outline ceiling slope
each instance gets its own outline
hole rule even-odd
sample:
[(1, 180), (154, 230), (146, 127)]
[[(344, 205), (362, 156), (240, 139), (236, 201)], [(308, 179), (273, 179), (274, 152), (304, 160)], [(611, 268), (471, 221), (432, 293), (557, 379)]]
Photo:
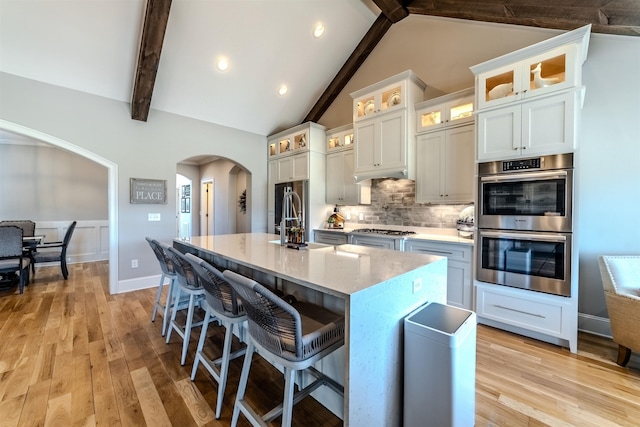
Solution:
[(412, 0), (408, 1), (392, 0), (373, 0), (382, 12), (367, 34), (303, 121), (318, 121), (348, 82), (393, 23), (397, 22), (411, 14), (428, 15), (469, 20), (565, 30), (571, 30), (592, 23), (592, 32), (640, 36), (640, 0), (587, 0), (583, 1), (567, 0), (511, 0), (507, 1), (493, 0)]

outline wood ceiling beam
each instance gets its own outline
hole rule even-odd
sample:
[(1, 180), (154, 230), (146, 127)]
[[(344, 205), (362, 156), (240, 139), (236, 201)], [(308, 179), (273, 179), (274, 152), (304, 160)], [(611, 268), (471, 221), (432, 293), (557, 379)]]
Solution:
[(303, 123), (308, 121), (317, 122), (329, 107), (373, 50), (392, 25), (392, 23), (385, 15), (381, 13), (350, 56), (303, 121)]
[(479, 21), (510, 24), (553, 29), (570, 30), (592, 23), (592, 32), (623, 35), (640, 36), (640, 8), (637, 1), (623, 0), (465, 0), (413, 0), (406, 6), (409, 13)]
[(148, 116), (157, 73), (172, 0), (147, 0), (143, 30), (140, 45), (136, 72), (135, 72), (133, 93), (131, 104), (131, 117), (135, 120), (146, 121)]
[(387, 18), (393, 23), (395, 23), (403, 19), (409, 15), (409, 13), (400, 0), (372, 0), (376, 5)]

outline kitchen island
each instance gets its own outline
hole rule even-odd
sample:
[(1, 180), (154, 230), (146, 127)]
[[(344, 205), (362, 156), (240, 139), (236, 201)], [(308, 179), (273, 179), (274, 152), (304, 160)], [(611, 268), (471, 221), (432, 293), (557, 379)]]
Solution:
[(344, 420), (344, 425), (355, 427), (400, 426), (402, 421), (403, 335), (403, 320), (405, 316), (428, 301), (442, 303), (446, 302), (447, 258), (351, 245), (332, 246), (313, 244), (302, 250), (290, 249), (279, 245), (279, 236), (273, 234), (250, 233), (228, 235), (192, 237), (188, 240), (176, 239), (173, 245), (180, 251), (193, 253), (224, 269), (230, 269), (304, 300), (323, 305), (335, 311), (343, 311), (345, 316), (345, 346), (321, 362), (320, 369), (337, 375), (345, 388), (344, 400), (339, 400), (330, 392), (314, 395), (321, 402)]

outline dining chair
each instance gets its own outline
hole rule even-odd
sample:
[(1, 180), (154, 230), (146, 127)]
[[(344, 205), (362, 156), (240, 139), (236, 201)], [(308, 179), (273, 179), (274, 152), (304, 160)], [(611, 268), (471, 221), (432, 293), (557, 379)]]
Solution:
[[(244, 327), (247, 317), (241, 302), (235, 291), (219, 270), (204, 260), (192, 254), (186, 254), (185, 258), (190, 262), (205, 291), (205, 299), (202, 303), (202, 307), (206, 312), (201, 331), (191, 376), (191, 381), (195, 380), (198, 366), (202, 364), (218, 384), (218, 391), (215, 415), (216, 419), (220, 418), (222, 405), (228, 374), (230, 361), (245, 354), (246, 345), (232, 353), (231, 350), (234, 326), (237, 326), (240, 340), (244, 338)], [(214, 359), (207, 356), (204, 351), (204, 347), (209, 323), (216, 320), (226, 329), (223, 344), (222, 356)]]
[(29, 269), (30, 261), (29, 257), (25, 255), (23, 248), (23, 229), (16, 226), (2, 226), (0, 229), (0, 274), (6, 274), (19, 273), (19, 291), (21, 295), (24, 291), (24, 286), (29, 283)]
[(35, 231), (36, 223), (30, 220), (4, 220), (0, 222), (0, 227), (5, 226), (17, 226), (23, 230), (23, 237), (34, 237)]
[[(4, 220), (0, 222), (0, 227), (5, 226), (17, 226), (23, 230), (23, 238), (34, 237), (36, 224), (34, 221), (28, 220)], [(37, 241), (33, 240), (27, 243), (23, 241), (24, 252), (25, 250), (25, 255), (28, 255), (30, 260), (32, 272), (34, 271), (34, 262), (33, 253), (37, 244)]]
[[(172, 312), (166, 337), (166, 343), (170, 342), (173, 329), (183, 340), (181, 359), (181, 365), (185, 364), (188, 347), (190, 340), (192, 329), (202, 325), (202, 321), (194, 322), (195, 307), (200, 306), (205, 297), (205, 292), (201, 284), (190, 263), (186, 259), (184, 255), (172, 247), (166, 245), (164, 248), (177, 274), (178, 285), (175, 295), (172, 296)], [(186, 320), (183, 326), (176, 321), (177, 312), (187, 308)], [(188, 296), (186, 303), (182, 299), (182, 293)]]
[(49, 242), (45, 242), (36, 246), (36, 249), (33, 253), (33, 257), (34, 263), (56, 262), (60, 262), (61, 271), (64, 279), (67, 280), (68, 276), (67, 260), (66, 255), (68, 246), (76, 226), (77, 222), (73, 221), (68, 228), (62, 241)]
[[(319, 306), (300, 301), (291, 305), (262, 285), (253, 280), (226, 269), (223, 275), (239, 295), (248, 317), (248, 342), (235, 402), (231, 423), (232, 427), (237, 425), (241, 411), (252, 425), (266, 425), (282, 414), (282, 426), (291, 427), (293, 405), (323, 385), (327, 386), (343, 397), (345, 389), (337, 382), (313, 367), (313, 364), (336, 350), (344, 344), (345, 321), (343, 316), (332, 312)], [(251, 407), (245, 397), (253, 352), (258, 352), (263, 358), (274, 366), (283, 368), (285, 382), (283, 403), (261, 416)], [(294, 377), (304, 371), (315, 379), (305, 387), (300, 380), (299, 391), (294, 393)]]

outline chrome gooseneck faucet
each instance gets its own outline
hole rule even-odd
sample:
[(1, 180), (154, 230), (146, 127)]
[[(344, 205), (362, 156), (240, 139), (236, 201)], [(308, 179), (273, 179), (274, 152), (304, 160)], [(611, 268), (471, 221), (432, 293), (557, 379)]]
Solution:
[[(298, 226), (302, 225), (302, 219), (301, 200), (299, 196), (295, 191), (289, 189), (285, 191), (283, 198), (280, 230), (280, 240), (283, 247), (286, 243), (286, 225), (287, 221), (297, 221)], [(294, 195), (298, 205), (297, 211), (293, 201)], [(287, 215), (293, 215), (288, 217)]]

